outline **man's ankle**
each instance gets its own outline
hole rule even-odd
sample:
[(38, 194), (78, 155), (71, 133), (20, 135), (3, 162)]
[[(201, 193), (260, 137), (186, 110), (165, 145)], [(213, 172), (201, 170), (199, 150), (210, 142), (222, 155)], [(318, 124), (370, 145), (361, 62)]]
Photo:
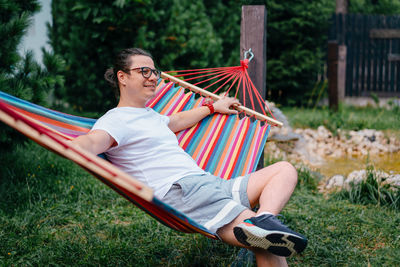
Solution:
[(270, 212), (266, 211), (262, 211), (262, 212), (257, 213), (255, 217), (258, 217), (264, 215), (271, 215), (276, 216), (276, 215)]

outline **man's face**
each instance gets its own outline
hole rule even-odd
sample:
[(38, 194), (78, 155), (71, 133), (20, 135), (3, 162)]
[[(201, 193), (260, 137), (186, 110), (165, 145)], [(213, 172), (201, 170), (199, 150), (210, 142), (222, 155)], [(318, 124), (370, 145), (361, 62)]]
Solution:
[[(140, 103), (145, 103), (155, 95), (157, 81), (159, 77), (156, 76), (152, 71), (148, 72), (148, 69), (141, 69), (144, 67), (155, 69), (154, 62), (150, 57), (141, 55), (136, 55), (131, 57), (131, 62), (130, 71), (127, 73), (125, 81), (126, 84), (125, 89), (128, 96), (135, 99)], [(146, 77), (150, 74), (150, 75), (147, 79)]]

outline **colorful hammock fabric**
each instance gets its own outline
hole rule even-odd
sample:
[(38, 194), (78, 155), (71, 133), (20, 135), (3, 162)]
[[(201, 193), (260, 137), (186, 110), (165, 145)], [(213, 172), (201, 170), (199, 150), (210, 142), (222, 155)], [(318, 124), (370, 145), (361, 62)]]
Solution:
[[(216, 239), (215, 235), (202, 226), (178, 211), (154, 197), (152, 189), (118, 169), (106, 160), (86, 152), (72, 145), (68, 141), (89, 131), (96, 120), (67, 114), (45, 108), (12, 96), (0, 91), (0, 120), (19, 131), (41, 145), (75, 162), (133, 203), (164, 224), (176, 230), (187, 233), (200, 233), (208, 237)], [(262, 153), (271, 126), (246, 116), (240, 118), (236, 115), (227, 115), (215, 114), (204, 119), (199, 123), (189, 129), (176, 133), (179, 143), (195, 160), (203, 169), (223, 178), (227, 179), (253, 172)], [(186, 88), (172, 82), (161, 80), (159, 82), (156, 96), (147, 105), (162, 114), (168, 115), (202, 105), (206, 98), (191, 92), (186, 92)]]
[[(228, 115), (216, 114), (207, 117), (193, 127), (177, 133), (177, 137), (180, 145), (188, 154), (190, 154), (200, 167), (209, 172), (217, 176), (227, 179), (247, 174), (255, 171), (257, 163), (263, 151), (270, 127), (267, 123), (263, 125), (260, 121), (252, 119), (246, 116), (241, 119), (236, 115)], [(167, 115), (201, 106), (205, 100), (204, 96), (196, 98), (196, 94), (190, 91), (186, 93), (185, 88), (178, 86), (171, 82), (161, 81), (158, 86), (159, 89), (156, 97), (148, 102), (148, 106), (162, 114)]]
[(0, 120), (17, 130), (42, 146), (64, 157), (73, 161), (137, 206), (165, 225), (173, 229), (186, 233), (200, 233), (210, 238), (216, 239), (217, 237), (203, 226), (194, 221), (172, 207), (162, 202), (153, 195), (153, 190), (120, 170), (107, 161), (102, 158), (87, 152), (72, 145), (67, 141), (77, 136), (89, 131), (95, 120), (71, 115), (51, 110), (12, 96), (0, 91)]

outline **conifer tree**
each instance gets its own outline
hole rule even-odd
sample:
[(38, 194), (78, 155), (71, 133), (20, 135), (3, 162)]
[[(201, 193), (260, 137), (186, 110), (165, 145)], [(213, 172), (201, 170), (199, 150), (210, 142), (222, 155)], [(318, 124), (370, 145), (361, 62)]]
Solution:
[[(43, 63), (44, 67), (35, 61), (33, 55), (33, 51), (27, 51), (25, 55), (20, 56), (18, 52), (18, 47), (31, 22), (32, 15), (40, 10), (40, 6), (37, 0), (0, 0), (0, 90), (12, 95), (35, 103), (40, 105), (51, 106), (48, 97), (54, 90), (63, 88), (64, 78), (60, 73), (64, 66), (63, 60), (59, 57), (50, 52), (43, 50)], [(0, 148), (7, 149), (13, 144), (19, 143), (20, 140), (27, 140), (19, 137), (21, 136), (14, 130), (4, 124), (0, 124)]]

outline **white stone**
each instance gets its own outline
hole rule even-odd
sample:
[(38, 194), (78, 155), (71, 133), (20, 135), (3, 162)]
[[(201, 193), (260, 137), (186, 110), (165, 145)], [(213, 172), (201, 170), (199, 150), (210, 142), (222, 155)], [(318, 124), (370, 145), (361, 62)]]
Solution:
[(344, 187), (345, 189), (349, 189), (351, 186), (351, 184), (355, 184), (354, 185), (361, 183), (366, 177), (366, 170), (358, 170), (354, 171), (349, 174), (344, 182)]
[(340, 175), (333, 175), (329, 180), (326, 186), (327, 189), (330, 189), (334, 187), (342, 187), (344, 182), (344, 176)]
[(393, 185), (399, 187), (400, 187), (400, 174), (396, 174), (398, 175), (393, 175), (391, 176), (385, 180), (385, 184), (388, 184)]

